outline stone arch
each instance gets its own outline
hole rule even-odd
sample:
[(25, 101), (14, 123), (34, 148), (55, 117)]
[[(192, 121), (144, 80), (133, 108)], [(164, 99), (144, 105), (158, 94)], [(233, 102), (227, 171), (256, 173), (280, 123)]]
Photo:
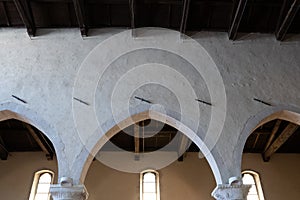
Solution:
[(118, 123), (115, 123), (104, 135), (98, 134), (96, 138), (92, 138), (95, 142), (89, 153), (87, 149), (82, 150), (80, 156), (82, 161), (80, 168), (74, 171), (81, 173), (79, 178), (81, 183), (83, 183), (87, 174), (89, 168), (93, 159), (96, 154), (103, 146), (107, 141), (121, 130), (131, 125), (134, 123), (148, 119), (152, 119), (158, 121), (166, 123), (166, 124), (175, 128), (181, 132), (195, 143), (206, 158), (213, 173), (215, 180), (218, 185), (222, 183), (221, 173), (218, 166), (213, 154), (208, 148), (204, 142), (199, 138), (195, 132), (178, 120), (168, 115), (163, 114), (157, 111), (148, 110), (133, 115)]
[(278, 105), (280, 106), (276, 106), (265, 109), (254, 116), (248, 119), (240, 135), (239, 136), (238, 142), (235, 148), (234, 153), (234, 157), (236, 161), (236, 166), (238, 166), (240, 170), (241, 168), (243, 151), (246, 141), (252, 132), (258, 127), (264, 124), (273, 120), (278, 119), (284, 120), (300, 125), (300, 108), (294, 107), (295, 106), (283, 105)]
[(58, 177), (64, 176), (63, 175), (63, 171), (62, 171), (66, 166), (65, 160), (65, 155), (63, 149), (64, 149), (64, 145), (55, 128), (50, 124), (45, 121), (39, 114), (23, 105), (12, 102), (6, 102), (0, 104), (0, 121), (8, 120), (9, 119), (15, 119), (29, 124), (35, 127), (43, 133), (52, 143), (54, 147), (56, 155), (58, 167)]

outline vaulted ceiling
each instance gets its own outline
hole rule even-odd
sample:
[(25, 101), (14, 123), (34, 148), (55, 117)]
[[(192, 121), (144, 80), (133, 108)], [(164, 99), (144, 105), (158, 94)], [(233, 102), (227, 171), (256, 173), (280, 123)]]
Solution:
[(284, 40), (290, 34), (298, 34), (300, 31), (300, 15), (299, 10), (300, 0), (0, 0), (0, 27), (26, 27), (28, 34), (32, 36), (36, 35), (36, 30), (40, 28), (79, 27), (83, 36), (88, 36), (88, 30), (92, 28), (115, 27), (126, 27), (130, 28), (147, 27), (163, 27), (178, 30), (185, 34), (188, 31), (219, 31), (228, 32), (229, 39), (235, 40), (243, 33), (250, 33), (254, 32), (274, 34), (277, 40)]

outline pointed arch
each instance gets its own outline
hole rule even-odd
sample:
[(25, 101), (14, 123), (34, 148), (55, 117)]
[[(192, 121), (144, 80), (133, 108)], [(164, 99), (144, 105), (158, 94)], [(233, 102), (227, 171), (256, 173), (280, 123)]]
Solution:
[(256, 115), (251, 117), (247, 122), (244, 127), (240, 135), (239, 134), (239, 139), (234, 151), (234, 157), (236, 161), (236, 165), (241, 169), (242, 159), (243, 150), (246, 142), (251, 133), (257, 128), (262, 125), (273, 120), (278, 119), (287, 121), (300, 125), (300, 108), (292, 106), (286, 105), (278, 105), (280, 106), (276, 106), (268, 108), (260, 112)]
[(80, 176), (79, 178), (80, 182), (84, 182), (87, 173), (93, 159), (96, 154), (104, 145), (109, 139), (122, 130), (127, 127), (133, 124), (144, 120), (151, 119), (162, 122), (166, 124), (175, 128), (186, 136), (197, 145), (207, 160), (212, 171), (214, 175), (215, 180), (217, 184), (222, 184), (221, 174), (219, 168), (215, 159), (212, 153), (201, 139), (195, 132), (178, 120), (172, 117), (153, 110), (148, 110), (131, 116), (118, 123), (116, 123), (109, 129), (108, 129), (104, 135), (98, 134), (94, 135), (98, 138), (92, 138), (92, 140), (96, 142), (92, 146), (91, 150), (83, 149), (80, 156), (84, 162), (80, 163), (81, 167), (77, 162), (77, 171), (80, 171)]
[(0, 104), (0, 121), (8, 120), (11, 119), (15, 119), (24, 122), (33, 126), (43, 133), (51, 142), (53, 145), (56, 155), (58, 167), (58, 173), (59, 177), (61, 177), (60, 173), (64, 173), (60, 170), (63, 169), (65, 165), (67, 164), (63, 162), (67, 159), (65, 159), (65, 155), (63, 149), (64, 149), (64, 145), (55, 128), (44, 120), (41, 115), (40, 115), (34, 111), (23, 105), (12, 102), (6, 102)]

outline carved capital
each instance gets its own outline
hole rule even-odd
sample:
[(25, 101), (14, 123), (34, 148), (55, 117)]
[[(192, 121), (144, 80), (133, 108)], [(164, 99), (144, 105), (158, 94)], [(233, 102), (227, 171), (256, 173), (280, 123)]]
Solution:
[(248, 192), (251, 186), (252, 185), (242, 185), (244, 184), (238, 185), (234, 185), (224, 184), (222, 185), (218, 185), (214, 190), (212, 193), (212, 195), (215, 199), (220, 200), (246, 200)]
[(50, 191), (51, 195), (54, 200), (85, 200), (88, 198), (88, 194), (86, 189), (84, 185), (67, 186), (63, 186), (60, 184), (53, 184), (52, 186), (51, 184)]

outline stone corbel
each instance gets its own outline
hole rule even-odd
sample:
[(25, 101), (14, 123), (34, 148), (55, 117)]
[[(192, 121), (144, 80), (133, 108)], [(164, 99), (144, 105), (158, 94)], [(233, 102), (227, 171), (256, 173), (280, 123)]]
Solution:
[(50, 193), (53, 199), (54, 200), (87, 200), (88, 196), (88, 193), (84, 185), (73, 185), (73, 182), (71, 178), (63, 177), (62, 177), (59, 184), (52, 184), (50, 187)]

